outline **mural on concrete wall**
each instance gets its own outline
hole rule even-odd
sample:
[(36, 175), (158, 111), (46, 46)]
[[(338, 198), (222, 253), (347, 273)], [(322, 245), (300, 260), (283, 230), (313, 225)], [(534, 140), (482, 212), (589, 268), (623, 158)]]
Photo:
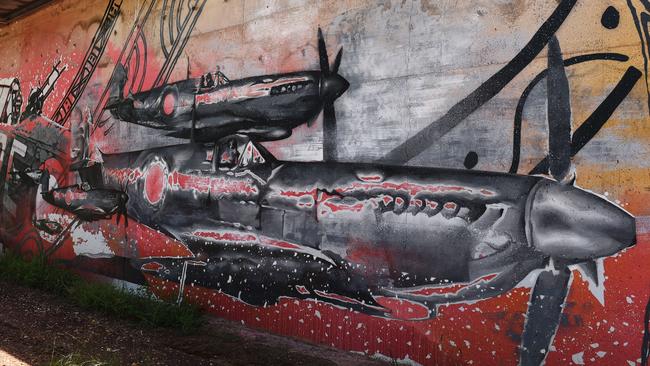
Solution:
[[(280, 333), (413, 364), (646, 364), (649, 351), (646, 262), (647, 221), (649, 115), (647, 22), (650, 6), (644, 2), (587, 3), (567, 0), (540, 5), (517, 0), (462, 5), (421, 0), (349, 3), (344, 1), (227, 2), (147, 0), (113, 1), (77, 5), (64, 1), (9, 27), (0, 37), (4, 53), (0, 85), (1, 234), (4, 246), (27, 253), (40, 253), (99, 278), (125, 285), (149, 286), (159, 296), (197, 303), (215, 314)], [(46, 12), (59, 18), (54, 24), (36, 25)], [(85, 13), (94, 14), (89, 22), (76, 20)]]

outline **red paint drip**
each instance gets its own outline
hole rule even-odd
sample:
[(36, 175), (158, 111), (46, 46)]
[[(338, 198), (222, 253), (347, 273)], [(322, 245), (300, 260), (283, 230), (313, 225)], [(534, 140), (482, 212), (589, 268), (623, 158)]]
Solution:
[[(450, 192), (466, 192), (470, 194), (475, 194), (476, 190), (470, 187), (443, 185), (424, 185), (407, 182), (398, 183), (388, 182), (377, 183), (365, 182), (361, 183), (355, 182), (347, 186), (336, 190), (340, 192), (349, 192), (357, 190), (367, 191), (375, 189), (388, 190), (395, 190), (407, 192), (413, 196), (421, 192), (439, 193)], [(482, 195), (491, 196), (495, 193), (486, 189), (481, 189), (477, 192)]]
[(282, 190), (280, 193), (281, 196), (292, 198), (299, 198), (307, 196), (311, 197), (314, 201), (315, 202), (317, 198), (317, 195), (318, 189), (316, 188), (313, 189), (308, 191), (302, 191)]
[(115, 169), (105, 168), (105, 174), (110, 178), (117, 181), (119, 185), (135, 184), (144, 174), (141, 170), (137, 168), (133, 169), (131, 168)]
[(280, 240), (265, 237), (261, 237), (261, 242), (263, 245), (276, 247), (286, 249), (299, 249), (302, 247), (299, 245)]
[(216, 241), (232, 242), (257, 243), (258, 239), (256, 235), (250, 234), (243, 234), (232, 232), (201, 231), (193, 231), (192, 235), (203, 238)]
[(340, 203), (336, 203), (328, 201), (326, 201), (322, 203), (333, 213), (335, 213), (341, 211), (355, 212), (359, 212), (364, 208), (364, 204), (362, 203), (357, 203), (353, 205), (344, 204)]
[(446, 202), (443, 207), (446, 209), (451, 210), (455, 210), (457, 206), (457, 204), (453, 202)]
[(359, 176), (359, 179), (365, 182), (379, 182), (383, 179), (381, 176), (377, 175), (374, 175), (370, 176)]
[(393, 201), (393, 197), (384, 195), (382, 198), (383, 203), (386, 205), (387, 205)]
[(258, 188), (254, 185), (250, 183), (250, 180), (239, 179), (232, 177), (216, 177), (188, 174), (175, 171), (168, 176), (168, 181), (172, 189), (179, 189), (185, 191), (192, 191), (200, 193), (210, 193), (218, 195), (223, 194), (240, 194), (253, 195), (258, 194)]

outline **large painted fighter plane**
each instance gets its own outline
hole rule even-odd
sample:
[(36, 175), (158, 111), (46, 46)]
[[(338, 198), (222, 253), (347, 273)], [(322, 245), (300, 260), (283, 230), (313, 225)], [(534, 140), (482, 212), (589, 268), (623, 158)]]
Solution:
[[(328, 162), (295, 163), (276, 160), (258, 141), (286, 137), (296, 125), (311, 120), (346, 90), (348, 84), (338, 75), (339, 55), (330, 76), (315, 71), (229, 81), (202, 88), (200, 79), (184, 81), (140, 94), (112, 100), (107, 107), (117, 119), (171, 131), (176, 136), (194, 140), (188, 144), (109, 156), (77, 166), (82, 183), (70, 185), (66, 172), (71, 168), (71, 131), (41, 116), (33, 116), (17, 125), (1, 127), (3, 199), (15, 202), (22, 197), (35, 197), (24, 205), (36, 207), (39, 199), (76, 219), (65, 228), (59, 223), (61, 212), (39, 215), (35, 208), (30, 219), (42, 236), (65, 234), (76, 222), (108, 219), (116, 215), (127, 215), (141, 225), (159, 230), (189, 249), (184, 257), (137, 255), (126, 258), (134, 273), (142, 272), (163, 279), (217, 290), (253, 305), (271, 304), (284, 296), (316, 299), (378, 316), (395, 317), (394, 298), (419, 309), (412, 319), (431, 317), (439, 304), (480, 300), (509, 291), (533, 271), (539, 271), (522, 342), (521, 362), (525, 365), (541, 364), (558, 324), (571, 273), (568, 265), (580, 265), (594, 277), (594, 260), (620, 252), (635, 243), (635, 218), (601, 197), (572, 186), (573, 176), (567, 146), (566, 97), (549, 104), (550, 126), (550, 178), (465, 170)], [(549, 70), (549, 82), (566, 89), (566, 77), (558, 66), (559, 48), (550, 43)], [(24, 226), (24, 221), (7, 211), (22, 212), (4, 204), (2, 221)], [(319, 37), (319, 49), (324, 50), (323, 38)], [(4, 228), (3, 236), (12, 235)]]

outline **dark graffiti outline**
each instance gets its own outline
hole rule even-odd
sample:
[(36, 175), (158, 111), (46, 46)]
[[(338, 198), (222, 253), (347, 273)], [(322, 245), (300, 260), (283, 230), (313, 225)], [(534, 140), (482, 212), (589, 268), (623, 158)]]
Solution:
[[(646, 26), (646, 30), (642, 29), (641, 19), (640, 19), (635, 6), (633, 5), (632, 0), (627, 0), (627, 4), (629, 8), (636, 28), (638, 33), (641, 45), (641, 51), (644, 62), (644, 75), (646, 87), (646, 93), (648, 97), (647, 102), (650, 114), (650, 82), (648, 74), (649, 66), (648, 52), (650, 52), (650, 49), (648, 44), (649, 40), (648, 41), (649, 36), (647, 28), (647, 22), (644, 22)], [(646, 10), (650, 7), (647, 1), (641, 1)], [(642, 15), (645, 14), (647, 17), (647, 13), (643, 12)]]
[(102, 19), (87, 51), (81, 66), (67, 91), (53, 115), (53, 120), (64, 126), (79, 99), (83, 93), (95, 70), (108, 43), (110, 37), (121, 11), (122, 0), (119, 0), (119, 3), (114, 0), (110, 0), (106, 10)]
[[(190, 8), (188, 13), (183, 20), (182, 27), (179, 31), (178, 36), (172, 40), (171, 50), (167, 51), (164, 63), (153, 85), (155, 87), (161, 86), (167, 82), (178, 60), (181, 55), (198, 20), (202, 12), (207, 0), (193, 0), (195, 4)], [(163, 11), (161, 15), (161, 47), (165, 50), (163, 31), (164, 26), (162, 21), (165, 17), (165, 11), (167, 0), (164, 0)], [(173, 1), (170, 10), (169, 16), (171, 23), (173, 17), (180, 18), (180, 7), (178, 12), (173, 13)]]
[[(523, 114), (526, 102), (529, 95), (541, 80), (545, 78), (547, 74), (548, 70), (544, 70), (535, 76), (522, 93), (516, 107), (513, 130), (513, 148), (511, 165), (509, 169), (509, 173), (516, 174), (519, 168), (521, 148), (521, 134)], [(628, 61), (629, 57), (625, 55), (616, 53), (596, 53), (594, 54), (589, 54), (576, 56), (565, 60), (563, 65), (566, 67), (590, 61), (601, 60), (624, 62)]]
[[(146, 65), (146, 37), (144, 37), (144, 25), (147, 21), (157, 0), (150, 0), (148, 7), (141, 7), (134, 23), (126, 40), (118, 58), (115, 64), (129, 65), (134, 50), (138, 48), (138, 40), (142, 40), (144, 47), (144, 65)], [(109, 79), (109, 81), (101, 94), (94, 111), (92, 121), (100, 121), (103, 113), (103, 109), (108, 100), (112, 85), (114, 83), (116, 70), (115, 67)], [(141, 88), (144, 81), (144, 72), (138, 88), (138, 92)], [(101, 127), (99, 123), (93, 126), (93, 133), (96, 128)], [(127, 49), (129, 53), (124, 60)], [(140, 62), (135, 63), (139, 66)], [(129, 91), (132, 91), (130, 87)]]
[[(641, 71), (631, 65), (610, 93), (600, 105), (595, 110), (580, 126), (573, 134), (571, 144), (571, 157), (575, 156), (600, 130), (636, 84), (642, 75)], [(548, 157), (546, 157), (541, 161), (531, 170), (529, 174), (542, 174), (548, 166)]]
[(577, 0), (563, 0), (522, 49), (502, 68), (467, 96), (450, 108), (448, 112), (393, 149), (385, 156), (376, 162), (405, 163), (421, 153), (484, 104), (496, 95), (538, 55), (546, 45), (550, 39), (564, 22), (573, 8)]

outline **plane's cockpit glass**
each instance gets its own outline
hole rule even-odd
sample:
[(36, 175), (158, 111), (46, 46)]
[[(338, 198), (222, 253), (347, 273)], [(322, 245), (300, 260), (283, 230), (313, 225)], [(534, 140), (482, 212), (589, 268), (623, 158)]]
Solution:
[(236, 166), (239, 158), (238, 144), (236, 139), (232, 138), (227, 140), (219, 146), (219, 149), (217, 157), (218, 166), (221, 168), (226, 168), (230, 169)]
[(213, 159), (215, 159), (216, 166), (221, 169), (245, 168), (249, 168), (258, 164), (262, 164), (266, 162), (264, 156), (252, 141), (242, 140), (235, 138), (229, 138), (216, 146), (215, 150), (216, 154), (213, 154)]
[(201, 76), (200, 87), (201, 89), (212, 88), (216, 86), (220, 86), (225, 85), (231, 83), (227, 76), (221, 71), (218, 65), (215, 72), (209, 72)]
[(258, 164), (262, 164), (266, 162), (264, 158), (258, 149), (252, 141), (248, 141), (244, 148), (239, 162), (239, 166), (244, 167), (249, 167)]

